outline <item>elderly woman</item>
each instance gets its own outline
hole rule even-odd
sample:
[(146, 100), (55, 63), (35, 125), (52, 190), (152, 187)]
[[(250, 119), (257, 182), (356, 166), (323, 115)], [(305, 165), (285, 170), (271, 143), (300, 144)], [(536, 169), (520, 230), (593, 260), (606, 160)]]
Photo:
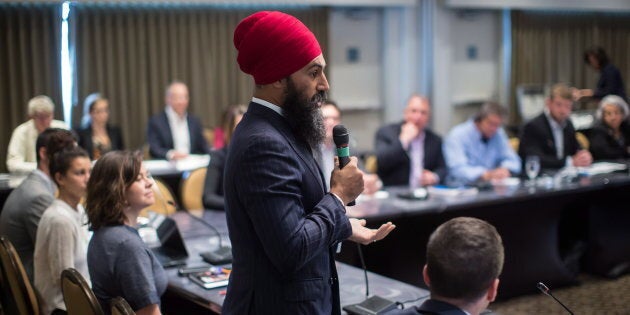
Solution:
[(85, 98), (83, 109), (84, 113), (81, 124), (81, 128), (76, 131), (79, 137), (78, 144), (87, 151), (91, 159), (97, 159), (101, 156), (110, 151), (124, 149), (120, 128), (109, 124), (109, 104), (108, 100), (98, 93), (94, 93)]
[(89, 281), (87, 261), (87, 248), (89, 239), (85, 211), (79, 200), (84, 197), (90, 175), (91, 162), (86, 152), (78, 146), (55, 153), (50, 159), (50, 174), (58, 188), (58, 197), (44, 212), (38, 225), (35, 244), (34, 259), (34, 284), (44, 301), (44, 314), (65, 314), (66, 307), (62, 295), (60, 276), (63, 270), (70, 268), (75, 268)]
[(590, 150), (594, 160), (609, 160), (630, 158), (630, 126), (627, 119), (629, 114), (628, 104), (620, 97), (615, 95), (608, 95), (599, 103), (599, 107), (596, 113), (597, 122), (590, 135)]
[(118, 296), (123, 297), (138, 315), (161, 314), (160, 307), (161, 295), (165, 292), (167, 285), (167, 277), (159, 261), (141, 238), (136, 228), (138, 216), (141, 210), (155, 202), (152, 187), (153, 183), (142, 163), (142, 154), (125, 151), (112, 151), (101, 157), (95, 164), (88, 185), (86, 208), (90, 225), (94, 233), (88, 247), (87, 259), (93, 290), (105, 313), (109, 315), (109, 301)]

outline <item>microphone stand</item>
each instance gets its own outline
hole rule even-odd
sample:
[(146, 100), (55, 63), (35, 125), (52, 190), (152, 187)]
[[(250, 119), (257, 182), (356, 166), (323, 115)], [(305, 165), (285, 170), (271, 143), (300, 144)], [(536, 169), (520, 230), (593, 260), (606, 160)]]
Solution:
[(360, 303), (356, 304), (348, 305), (342, 308), (349, 314), (352, 315), (379, 315), (384, 314), (388, 312), (397, 308), (397, 304), (391, 301), (376, 295), (369, 297), (369, 284), (368, 279), (367, 270), (361, 247), (361, 244), (357, 243), (357, 247), (365, 278), (366, 294), (366, 300)]
[(204, 252), (200, 253), (200, 256), (207, 262), (213, 265), (222, 265), (227, 264), (232, 262), (232, 256), (231, 247), (223, 246), (222, 237), (219, 231), (214, 226), (202, 219), (192, 214), (186, 209), (181, 208), (173, 201), (170, 200), (166, 202), (176, 208), (176, 210), (184, 212), (187, 216), (191, 218), (212, 230), (217, 236), (219, 241), (219, 245), (217, 249)]
[(551, 297), (565, 309), (568, 313), (572, 315), (574, 314), (570, 309), (554, 296), (551, 293), (549, 289), (544, 283), (540, 282), (538, 282), (537, 285), (537, 287), (542, 293)]

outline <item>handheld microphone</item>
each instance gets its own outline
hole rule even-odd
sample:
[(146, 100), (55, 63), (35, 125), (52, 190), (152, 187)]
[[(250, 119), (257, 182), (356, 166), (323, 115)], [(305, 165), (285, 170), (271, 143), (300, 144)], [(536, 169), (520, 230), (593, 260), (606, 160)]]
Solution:
[(192, 214), (188, 211), (179, 207), (174, 201), (168, 199), (167, 203), (175, 208), (179, 211), (181, 211), (185, 213), (191, 218), (202, 224), (212, 230), (217, 236), (219, 241), (219, 245), (217, 249), (205, 252), (200, 253), (200, 256), (207, 262), (213, 265), (220, 265), (227, 264), (232, 262), (232, 256), (231, 247), (223, 246), (222, 241), (222, 237), (219, 231), (214, 226), (200, 218)]
[(551, 297), (565, 309), (568, 313), (572, 315), (574, 314), (570, 309), (554, 296), (551, 293), (549, 289), (544, 283), (540, 282), (538, 282), (537, 285), (537, 287), (542, 293)]
[[(341, 169), (350, 162), (350, 152), (348, 144), (349, 142), (349, 135), (347, 130), (345, 126), (341, 125), (336, 125), (333, 129), (333, 138), (336, 148), (337, 154), (339, 161), (339, 168)], [(353, 200), (346, 206), (355, 206), (355, 201)]]

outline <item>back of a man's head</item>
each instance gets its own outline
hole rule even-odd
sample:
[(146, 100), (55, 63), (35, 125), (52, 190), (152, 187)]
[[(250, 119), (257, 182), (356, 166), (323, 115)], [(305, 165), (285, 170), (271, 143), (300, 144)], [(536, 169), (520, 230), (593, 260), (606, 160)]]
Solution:
[(501, 238), (495, 228), (485, 221), (468, 217), (460, 217), (452, 219), (441, 225), (434, 231), (429, 240), (427, 247), (427, 273), (430, 280), (430, 288), (432, 296), (471, 302), (475, 302), (485, 295), (492, 284), (498, 277), (502, 270), (504, 259), (504, 251)]

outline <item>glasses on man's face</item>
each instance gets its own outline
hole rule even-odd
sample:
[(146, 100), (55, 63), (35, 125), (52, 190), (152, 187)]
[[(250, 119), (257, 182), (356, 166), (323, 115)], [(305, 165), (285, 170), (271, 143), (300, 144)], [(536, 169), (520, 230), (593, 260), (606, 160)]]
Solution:
[(38, 113), (33, 115), (33, 119), (43, 121), (43, 120), (47, 120), (52, 119), (52, 114), (46, 113)]

